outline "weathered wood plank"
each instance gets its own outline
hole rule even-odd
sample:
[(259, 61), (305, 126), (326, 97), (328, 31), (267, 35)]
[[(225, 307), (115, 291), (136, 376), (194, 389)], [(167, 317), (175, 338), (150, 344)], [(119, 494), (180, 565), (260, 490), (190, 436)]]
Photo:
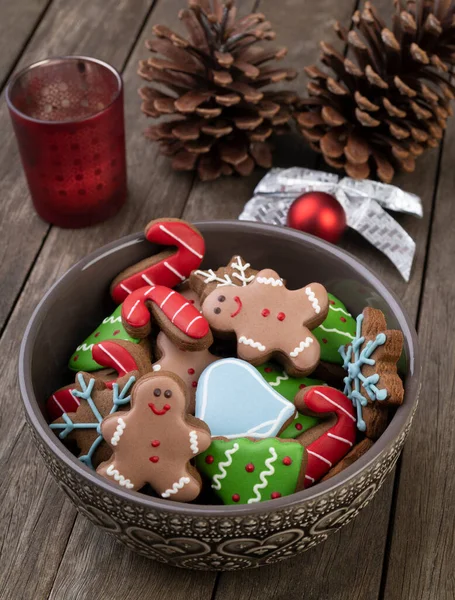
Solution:
[(29, 37), (49, 5), (51, 0), (21, 0), (13, 2), (10, 0), (0, 0), (0, 89), (2, 88), (7, 76), (21, 52)]
[[(125, 61), (139, 31), (152, 0), (82, 0), (72, 3), (61, 0), (55, 0), (33, 36), (20, 61), (18, 68), (48, 56), (70, 54), (85, 54), (104, 59), (120, 69)], [(0, 221), (0, 279), (3, 285), (3, 292), (0, 298), (0, 330), (35, 258), (43, 239), (49, 228), (35, 213), (32, 209), (6, 105), (2, 100), (0, 108), (0, 129), (2, 133), (2, 143), (0, 149), (0, 196), (2, 200), (2, 217)]]
[(455, 206), (453, 202), (455, 179), (453, 160), (455, 149), (455, 121), (451, 120), (445, 136), (426, 275), (418, 329), (423, 359), (422, 388), (419, 407), (410, 437), (403, 454), (388, 567), (384, 598), (388, 600), (411, 598), (416, 600), (451, 599), (455, 597), (455, 583), (453, 572), (455, 557), (455, 505), (453, 501), (455, 493), (455, 480), (453, 473), (455, 406), (453, 400), (455, 393), (454, 367), (455, 363), (454, 327), (450, 319), (455, 306), (455, 284), (454, 271), (455, 249)]

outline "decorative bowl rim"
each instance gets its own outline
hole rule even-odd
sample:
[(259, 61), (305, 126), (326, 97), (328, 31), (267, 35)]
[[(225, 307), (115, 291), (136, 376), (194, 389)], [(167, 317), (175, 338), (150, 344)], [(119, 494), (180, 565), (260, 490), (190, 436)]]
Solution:
[(46, 293), (36, 307), (26, 327), (19, 354), (19, 379), (21, 395), (26, 416), (38, 435), (51, 452), (71, 470), (91, 485), (126, 502), (133, 502), (147, 510), (157, 510), (194, 517), (239, 517), (260, 513), (273, 512), (310, 501), (315, 502), (337, 489), (346, 486), (356, 476), (365, 471), (383, 455), (391, 449), (405, 428), (418, 400), (421, 365), (417, 335), (411, 319), (396, 296), (364, 263), (348, 252), (311, 235), (287, 228), (254, 222), (231, 220), (213, 220), (193, 223), (203, 231), (224, 229), (228, 232), (242, 230), (293, 238), (324, 251), (349, 265), (373, 285), (386, 302), (398, 320), (408, 346), (409, 360), (407, 380), (405, 386), (405, 401), (397, 410), (385, 432), (368, 451), (350, 466), (337, 475), (312, 487), (284, 497), (259, 503), (234, 506), (193, 504), (174, 502), (123, 489), (87, 468), (66, 448), (52, 431), (41, 412), (33, 391), (31, 368), (32, 351), (47, 303), (53, 300), (66, 277), (76, 271), (83, 271), (106, 256), (127, 246), (142, 242), (145, 238), (142, 233), (133, 233), (101, 247), (80, 260), (63, 274)]

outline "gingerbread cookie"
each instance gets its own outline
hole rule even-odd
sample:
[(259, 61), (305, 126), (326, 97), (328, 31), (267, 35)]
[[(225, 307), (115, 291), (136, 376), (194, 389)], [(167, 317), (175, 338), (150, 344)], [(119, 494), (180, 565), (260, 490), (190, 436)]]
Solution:
[(59, 438), (63, 440), (70, 440), (75, 442), (80, 450), (79, 459), (90, 468), (96, 468), (98, 464), (110, 457), (111, 451), (100, 433), (100, 426), (103, 420), (107, 415), (115, 413), (119, 407), (124, 406), (130, 402), (130, 391), (137, 378), (129, 375), (113, 385), (113, 389), (108, 389), (104, 382), (99, 379), (91, 378), (87, 373), (79, 373), (76, 378), (78, 388), (72, 390), (72, 394), (81, 401), (75, 413), (65, 413), (51, 424), (50, 428), (59, 432)]
[(189, 503), (198, 496), (201, 488), (201, 480), (199, 474), (189, 461), (209, 447), (211, 442), (210, 431), (205, 423), (187, 414), (188, 400), (183, 382), (179, 377), (167, 372), (159, 372), (147, 375), (139, 380), (133, 391), (131, 403), (131, 410), (113, 415), (105, 419), (101, 426), (102, 435), (113, 451), (112, 458), (98, 467), (97, 472), (104, 477), (128, 489), (140, 490), (147, 482), (162, 497)]
[(226, 287), (212, 291), (203, 302), (203, 314), (213, 329), (220, 334), (236, 333), (238, 357), (255, 365), (260, 365), (274, 357), (283, 364), (288, 374), (296, 376), (304, 376), (310, 374), (318, 364), (320, 353), (319, 343), (310, 331), (324, 321), (328, 311), (328, 299), (326, 290), (321, 284), (313, 283), (298, 290), (291, 291), (287, 289), (277, 273), (269, 268), (259, 272), (252, 283), (244, 287)]
[(255, 368), (245, 361), (233, 358), (219, 360), (205, 369), (200, 378), (196, 393), (196, 416), (207, 423), (214, 437), (236, 438), (241, 437), (264, 438), (277, 436), (295, 418), (296, 410), (292, 403), (285, 399), (267, 384)]
[(204, 369), (210, 364), (220, 359), (210, 353), (207, 349), (199, 351), (192, 352), (179, 349), (166, 335), (162, 330), (157, 337), (157, 356), (159, 360), (152, 365), (153, 371), (169, 371), (179, 376), (185, 384), (190, 397), (189, 406), (189, 412), (194, 415), (195, 407), (195, 396), (199, 378)]
[(177, 287), (177, 291), (192, 305), (200, 312), (202, 312), (202, 307), (201, 302), (199, 296), (190, 286), (188, 281)]
[(126, 329), (130, 334), (144, 339), (151, 331), (151, 315), (158, 325), (179, 348), (189, 350), (202, 350), (209, 347), (213, 341), (212, 335), (207, 321), (194, 306), (176, 291), (163, 286), (153, 286), (140, 288), (129, 295), (122, 305), (122, 320)]
[[(325, 385), (324, 381), (307, 377), (295, 378), (290, 376), (283, 370), (281, 366), (273, 362), (268, 362), (256, 368), (272, 388), (293, 404), (296, 395), (300, 390), (308, 387), (315, 386)], [(297, 437), (307, 430), (317, 425), (321, 420), (316, 417), (297, 413), (293, 421), (280, 433), (279, 437), (285, 439), (291, 439)]]
[(215, 493), (226, 505), (239, 504), (249, 504), (279, 498), (293, 493), (303, 488), (307, 457), (305, 449), (300, 443), (294, 440), (282, 440), (275, 438), (256, 440), (241, 438), (230, 440), (216, 437), (208, 449), (196, 458), (196, 466), (205, 478), (209, 480)]
[(138, 344), (140, 340), (129, 335), (126, 331), (122, 323), (121, 312), (121, 306), (118, 306), (110, 316), (106, 317), (93, 333), (85, 339), (83, 343), (77, 346), (76, 350), (71, 357), (68, 365), (71, 370), (76, 371), (85, 371), (89, 372), (96, 371), (102, 368), (92, 356), (93, 345), (110, 339), (115, 340), (124, 340)]
[(355, 320), (347, 310), (344, 304), (332, 294), (328, 293), (329, 307), (327, 316), (323, 322), (312, 331), (320, 345), (321, 350), (320, 361), (342, 365), (343, 361), (338, 351), (341, 345), (352, 342), (355, 336), (356, 328), (356, 324)]
[(202, 304), (205, 299), (213, 290), (229, 286), (237, 286), (244, 287), (253, 281), (257, 273), (240, 255), (234, 255), (230, 260), (226, 266), (221, 267), (214, 271), (212, 269), (204, 270), (199, 269), (192, 272), (189, 281), (192, 288), (199, 296)]
[(321, 480), (322, 481), (329, 479), (334, 476), (341, 472), (350, 466), (368, 451), (373, 445), (373, 441), (368, 438), (364, 438), (364, 439), (353, 447), (344, 458), (333, 467), (328, 472)]
[(356, 420), (354, 410), (351, 401), (341, 391), (325, 386), (310, 387), (300, 391), (295, 398), (295, 406), (300, 413), (314, 415), (324, 419), (320, 424), (306, 432), (297, 438), (306, 448), (308, 455), (307, 467), (305, 473), (305, 487), (309, 487), (318, 481), (353, 448), (356, 438)]
[(151, 221), (145, 228), (145, 237), (149, 242), (163, 246), (175, 246), (177, 250), (165, 250), (156, 255), (141, 261), (120, 273), (111, 284), (111, 295), (115, 302), (120, 304), (132, 292), (144, 286), (161, 285), (172, 288), (185, 280), (193, 270), (198, 268), (203, 258), (205, 250), (205, 243), (203, 237), (197, 229), (188, 223), (179, 219), (162, 218)]
[(389, 406), (398, 406), (403, 402), (404, 394), (403, 384), (397, 372), (397, 363), (401, 355), (403, 344), (403, 335), (401, 331), (395, 330), (387, 330), (386, 319), (380, 310), (367, 307), (357, 318), (356, 335), (352, 343), (339, 349), (347, 375), (344, 380), (345, 385), (344, 392), (352, 401), (356, 409), (357, 415), (357, 427), (370, 438), (377, 439), (386, 428), (388, 419), (387, 411)]

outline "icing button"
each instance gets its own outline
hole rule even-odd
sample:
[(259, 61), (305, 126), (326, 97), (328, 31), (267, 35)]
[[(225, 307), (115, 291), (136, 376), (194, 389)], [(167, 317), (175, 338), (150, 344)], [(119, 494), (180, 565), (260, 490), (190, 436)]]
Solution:
[(283, 321), (286, 317), (285, 313), (281, 312), (280, 311), (277, 315), (277, 319), (280, 321)]
[(159, 461), (159, 457), (157, 456), (151, 456), (149, 459), (151, 462), (156, 463)]
[(251, 463), (250, 463), (245, 466), (245, 470), (250, 473), (254, 471), (255, 469), (254, 465)]
[(188, 374), (192, 375), (196, 372), (195, 371), (193, 368), (189, 368), (187, 372), (188, 372)]
[(266, 308), (264, 308), (261, 313), (263, 317), (268, 317), (270, 314), (270, 310)]
[(233, 494), (232, 496), (232, 500), (235, 502), (239, 502), (240, 500), (240, 495), (238, 494)]
[(281, 497), (281, 493), (277, 492), (273, 492), (271, 495), (271, 496), (272, 499), (276, 499)]
[(214, 457), (211, 455), (207, 455), (205, 459), (205, 462), (208, 464), (212, 464), (214, 461)]

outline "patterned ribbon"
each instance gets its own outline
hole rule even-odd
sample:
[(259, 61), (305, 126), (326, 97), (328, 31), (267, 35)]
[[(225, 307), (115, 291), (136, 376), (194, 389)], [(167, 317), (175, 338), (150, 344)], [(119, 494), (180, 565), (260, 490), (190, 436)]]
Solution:
[(301, 194), (312, 191), (326, 192), (335, 196), (345, 211), (348, 226), (355, 230), (389, 258), (399, 271), (405, 280), (409, 281), (410, 274), (415, 251), (415, 242), (385, 209), (414, 215), (422, 218), (422, 204), (420, 198), (397, 187), (369, 180), (356, 181), (350, 178), (340, 178), (334, 174), (303, 168), (294, 167), (287, 169), (276, 168), (269, 171), (256, 187), (253, 198), (246, 204), (238, 219), (257, 221), (278, 225), (285, 225), (288, 211), (291, 204)]

